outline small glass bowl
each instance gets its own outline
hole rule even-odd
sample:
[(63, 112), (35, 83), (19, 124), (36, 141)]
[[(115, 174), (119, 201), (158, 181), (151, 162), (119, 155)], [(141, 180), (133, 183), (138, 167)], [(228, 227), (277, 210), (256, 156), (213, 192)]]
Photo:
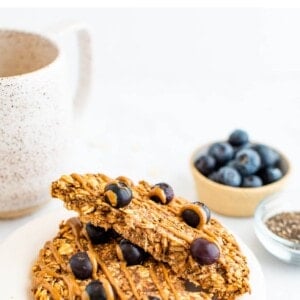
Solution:
[(300, 265), (300, 242), (296, 242), (280, 237), (267, 228), (265, 223), (269, 218), (279, 213), (286, 212), (300, 212), (300, 191), (284, 191), (273, 196), (269, 197), (264, 200), (257, 206), (254, 217), (254, 222), (255, 232), (258, 238), (264, 247), (272, 254), (278, 258), (286, 262), (298, 265)]

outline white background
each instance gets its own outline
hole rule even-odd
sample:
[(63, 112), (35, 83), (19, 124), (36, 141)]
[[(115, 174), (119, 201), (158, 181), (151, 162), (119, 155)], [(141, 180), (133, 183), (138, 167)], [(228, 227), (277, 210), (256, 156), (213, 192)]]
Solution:
[[(202, 144), (214, 140), (225, 139), (231, 130), (238, 127), (248, 131), (252, 139), (270, 144), (283, 151), (292, 160), (293, 170), (290, 186), (296, 188), (300, 177), (300, 62), (300, 9), (236, 9), (230, 8), (198, 9), (67, 9), (0, 9), (0, 27), (20, 28), (41, 31), (64, 20), (84, 21), (90, 25), (93, 33), (94, 65), (94, 87), (80, 133), (93, 149), (93, 155), (77, 157), (84, 171), (104, 172), (112, 176), (124, 174), (136, 180), (143, 178), (154, 182), (167, 180), (174, 188), (176, 193), (194, 201), (196, 196), (188, 163), (192, 150)], [(268, 299), (299, 299), (300, 268), (283, 264), (264, 250), (254, 235), (252, 219), (236, 219), (220, 217), (224, 223), (240, 235), (257, 256), (262, 265), (267, 283)], [(51, 203), (37, 214), (14, 221), (0, 221), (0, 239), (8, 235), (11, 231), (32, 218), (45, 213), (57, 205)], [(64, 42), (69, 57), (71, 74), (76, 74), (76, 46), (73, 39), (66, 37)]]

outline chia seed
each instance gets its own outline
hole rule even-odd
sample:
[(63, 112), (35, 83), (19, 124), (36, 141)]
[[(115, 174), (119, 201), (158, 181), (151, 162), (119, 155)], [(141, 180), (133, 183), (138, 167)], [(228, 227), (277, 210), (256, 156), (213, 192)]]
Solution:
[(293, 242), (300, 243), (300, 211), (298, 212), (285, 212), (277, 214), (269, 218), (265, 223), (269, 230), (271, 231), (278, 236), (285, 239)]

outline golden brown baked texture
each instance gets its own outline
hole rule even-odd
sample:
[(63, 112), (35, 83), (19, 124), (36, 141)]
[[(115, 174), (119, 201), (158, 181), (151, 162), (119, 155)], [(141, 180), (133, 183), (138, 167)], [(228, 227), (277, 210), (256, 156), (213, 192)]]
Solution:
[[(33, 269), (32, 291), (35, 299), (43, 300), (80, 299), (89, 299), (85, 291), (87, 285), (94, 280), (100, 280), (105, 286), (106, 292), (106, 299), (110, 300), (117, 299), (135, 299), (152, 300), (162, 299), (166, 300), (170, 299), (181, 300), (179, 299), (204, 300), (213, 299), (213, 295), (202, 291), (194, 292), (190, 292), (186, 290), (187, 283), (178, 277), (166, 264), (155, 261), (152, 257), (148, 257), (143, 263), (138, 265), (126, 266), (126, 262), (119, 260), (117, 253), (118, 236), (103, 244), (93, 245), (90, 240), (84, 225), (80, 222), (78, 218), (72, 218), (60, 224), (59, 231), (55, 238), (51, 241), (46, 242), (43, 249), (40, 250), (38, 258), (34, 264)], [(71, 270), (69, 265), (70, 257), (79, 252), (86, 252), (92, 262), (93, 270), (91, 278), (82, 280), (76, 279)]]
[[(81, 220), (85, 223), (91, 222), (95, 225), (107, 228), (112, 228), (118, 233), (151, 254), (156, 260), (166, 262), (178, 276), (187, 279), (213, 294), (219, 299), (234, 299), (238, 296), (250, 292), (249, 279), (249, 271), (246, 259), (242, 253), (235, 239), (217, 220), (213, 219), (201, 229), (195, 229), (184, 223), (178, 213), (182, 207), (190, 203), (186, 199), (175, 197), (168, 205), (163, 205), (150, 200), (149, 196), (152, 186), (143, 180), (135, 185), (128, 179), (124, 177), (118, 178), (131, 187), (133, 198), (129, 205), (121, 208), (114, 208), (104, 200), (104, 190), (106, 185), (114, 180), (102, 174), (88, 174), (84, 175), (72, 174), (63, 176), (52, 184), (52, 196), (64, 200), (66, 208), (79, 212)], [(220, 247), (220, 257), (216, 263), (209, 265), (199, 265), (192, 257), (190, 250), (191, 241), (199, 237), (213, 242)]]

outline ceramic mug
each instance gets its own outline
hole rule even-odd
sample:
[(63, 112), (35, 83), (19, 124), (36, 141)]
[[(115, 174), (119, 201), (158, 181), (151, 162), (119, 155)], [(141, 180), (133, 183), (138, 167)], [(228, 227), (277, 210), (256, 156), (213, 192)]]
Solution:
[(68, 85), (65, 54), (60, 44), (60, 34), (46, 34), (34, 33), (12, 30), (0, 30), (0, 218), (16, 217), (33, 211), (50, 199), (49, 187), (51, 182), (64, 171), (69, 162), (71, 152), (72, 128), (73, 118), (78, 116), (86, 103), (90, 84), (91, 70), (91, 50), (89, 30), (83, 25), (78, 24), (67, 27), (63, 33), (72, 32), (76, 34), (79, 48), (79, 72), (77, 90), (73, 100)]

